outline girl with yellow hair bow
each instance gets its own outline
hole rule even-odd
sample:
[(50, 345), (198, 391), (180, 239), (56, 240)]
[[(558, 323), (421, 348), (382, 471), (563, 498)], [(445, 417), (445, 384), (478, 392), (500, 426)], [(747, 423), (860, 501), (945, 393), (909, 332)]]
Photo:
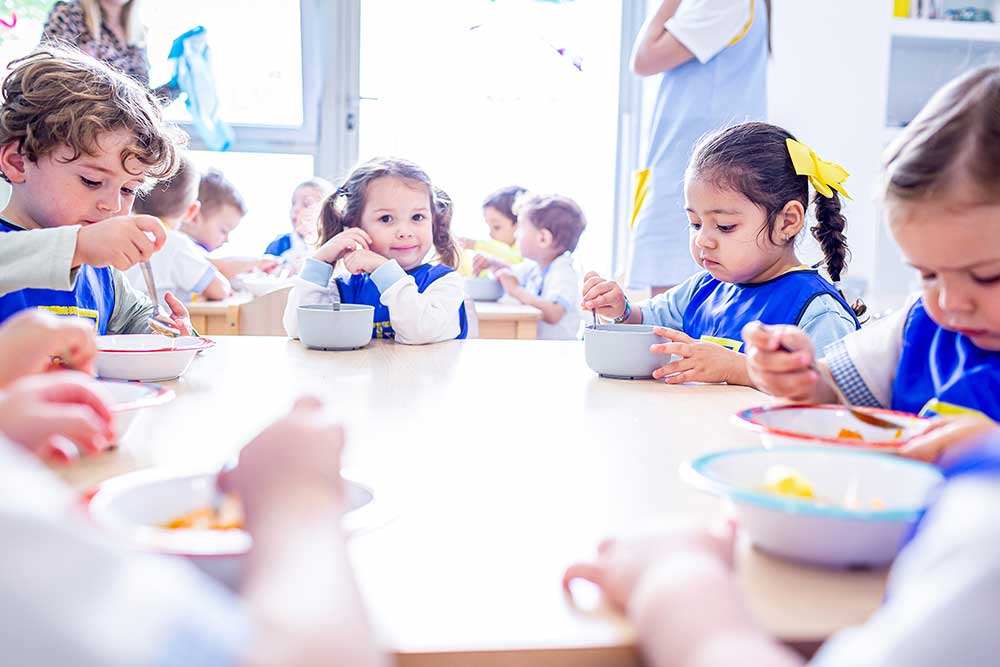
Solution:
[[(861, 327), (857, 316), (864, 312), (864, 304), (848, 305), (838, 286), (848, 255), (840, 197), (847, 195), (843, 184), (849, 174), (840, 166), (823, 160), (781, 127), (755, 121), (732, 127), (705, 137), (696, 148), (685, 174), (685, 207), (688, 216), (691, 254), (703, 271), (653, 299), (631, 306), (619, 285), (592, 272), (585, 277), (582, 306), (618, 323), (655, 324), (655, 332), (669, 341), (652, 347), (652, 351), (681, 357), (657, 369), (653, 375), (671, 384), (692, 381), (752, 385), (743, 354), (742, 328), (751, 321), (800, 326), (820, 349)], [(806, 212), (810, 204), (810, 183), (816, 191), (812, 198), (817, 224), (810, 229), (823, 251), (829, 280), (797, 259), (795, 240), (806, 225)]]

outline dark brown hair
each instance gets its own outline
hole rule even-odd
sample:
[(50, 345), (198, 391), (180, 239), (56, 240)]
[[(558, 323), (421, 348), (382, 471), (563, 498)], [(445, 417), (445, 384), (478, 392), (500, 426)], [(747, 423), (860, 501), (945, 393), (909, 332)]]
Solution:
[(517, 223), (517, 216), (514, 211), (514, 206), (517, 199), (527, 192), (526, 188), (518, 186), (509, 186), (497, 190), (491, 194), (484, 200), (482, 205), (483, 209), (493, 208), (509, 219), (515, 224)]
[(133, 203), (133, 213), (150, 215), (165, 219), (176, 218), (184, 214), (187, 209), (198, 199), (199, 187), (199, 174), (187, 155), (182, 153), (180, 156), (178, 169), (171, 178), (160, 181), (147, 192), (138, 196)]
[[(703, 179), (715, 186), (740, 193), (765, 212), (765, 224), (761, 231), (766, 232), (769, 242), (776, 243), (774, 235), (778, 215), (790, 201), (799, 201), (806, 211), (809, 205), (809, 178), (796, 174), (785, 140), (796, 138), (785, 129), (764, 122), (750, 122), (734, 126), (706, 136), (697, 145), (687, 168), (687, 176)], [(817, 192), (812, 199), (817, 224), (810, 229), (823, 251), (827, 272), (837, 288), (849, 260), (850, 255), (845, 234), (846, 219), (841, 212), (840, 196), (834, 191), (831, 198)], [(852, 307), (857, 316), (863, 314), (867, 308), (858, 300)]]
[[(924, 199), (931, 196), (956, 195), (970, 198), (969, 205), (1000, 203), (1000, 179), (996, 176), (1000, 165), (1000, 65), (978, 68), (951, 81), (939, 90), (885, 152), (883, 162), (883, 193), (887, 204)], [(961, 194), (954, 192), (960, 184), (962, 188)]]
[[(172, 176), (179, 164), (178, 150), (186, 141), (186, 135), (163, 119), (161, 108), (150, 92), (139, 83), (69, 45), (46, 42), (45, 46), (9, 64), (10, 72), (2, 84), (3, 105), (0, 109), (0, 146), (13, 141), (28, 160), (36, 162), (62, 146), (68, 146), (74, 153), (68, 161), (76, 160), (84, 154), (97, 157), (100, 151), (99, 141), (102, 135), (120, 130), (130, 132), (134, 138), (122, 151), (120, 157), (123, 168), (131, 174), (163, 179)], [(138, 173), (129, 170), (125, 163), (132, 157), (143, 167)]]
[(201, 176), (198, 193), (198, 198), (201, 204), (202, 215), (208, 217), (226, 205), (236, 208), (242, 217), (247, 214), (247, 208), (244, 200), (233, 183), (226, 178), (220, 170), (211, 168)]
[(537, 228), (547, 230), (552, 234), (554, 245), (562, 252), (575, 251), (580, 237), (586, 226), (586, 221), (580, 207), (570, 198), (558, 195), (535, 195), (526, 199), (515, 207), (519, 219), (525, 219)]
[(393, 177), (421, 184), (428, 189), (432, 215), (432, 238), (440, 263), (452, 268), (457, 268), (460, 255), (458, 247), (450, 231), (453, 207), (450, 197), (442, 190), (434, 187), (428, 175), (414, 163), (402, 159), (389, 157), (377, 157), (356, 166), (343, 184), (323, 202), (320, 216), (321, 224), (321, 245), (346, 229), (360, 226), (362, 213), (364, 209), (368, 185), (378, 178)]

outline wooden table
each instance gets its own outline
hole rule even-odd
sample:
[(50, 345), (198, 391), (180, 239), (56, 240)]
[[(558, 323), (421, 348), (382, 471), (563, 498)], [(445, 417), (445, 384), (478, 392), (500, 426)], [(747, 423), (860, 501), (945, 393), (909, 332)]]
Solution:
[[(559, 582), (564, 566), (591, 553), (606, 534), (675, 516), (711, 519), (721, 511), (718, 500), (693, 491), (677, 479), (677, 466), (687, 458), (714, 450), (755, 444), (755, 437), (730, 425), (729, 414), (765, 400), (751, 389), (710, 385), (669, 386), (651, 381), (620, 381), (598, 378), (584, 364), (582, 342), (469, 340), (420, 347), (378, 342), (354, 352), (307, 351), (298, 341), (260, 337), (225, 337), (197, 359), (185, 378), (169, 383), (178, 393), (173, 403), (141, 413), (119, 451), (63, 473), (81, 491), (110, 475), (149, 465), (171, 466), (180, 471), (212, 471), (304, 391), (323, 396), (348, 425), (347, 463), (396, 513), (393, 522), (351, 540), (351, 552), (362, 590), (379, 633), (403, 666), (520, 665), (628, 666), (638, 664), (631, 631), (622, 619), (602, 608), (578, 609), (564, 597)], [(883, 594), (884, 572), (831, 572), (794, 565), (741, 548), (737, 572), (754, 614), (764, 628), (791, 643), (815, 642), (846, 625), (861, 622), (877, 607)]]
[(215, 301), (201, 300), (186, 304), (192, 324), (197, 331), (203, 335), (238, 335), (240, 331), (240, 308), (253, 300), (254, 296), (244, 293), (235, 295), (223, 300)]
[(499, 302), (484, 302), (476, 301), (475, 306), (479, 321), (479, 338), (490, 339), (537, 339), (538, 322), (541, 317), (541, 311), (536, 308), (519, 303)]

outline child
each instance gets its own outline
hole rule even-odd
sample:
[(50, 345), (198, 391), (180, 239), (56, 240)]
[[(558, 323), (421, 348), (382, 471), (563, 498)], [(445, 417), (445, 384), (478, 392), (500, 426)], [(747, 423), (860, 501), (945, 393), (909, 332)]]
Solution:
[(489, 228), (490, 241), (475, 241), (471, 239), (461, 239), (460, 244), (463, 248), (481, 253), (486, 256), (476, 255), (464, 273), (468, 275), (481, 273), (487, 270), (487, 257), (498, 259), (509, 265), (517, 264), (523, 260), (517, 245), (516, 235), (517, 227), (517, 217), (514, 212), (515, 202), (527, 192), (525, 188), (518, 186), (509, 186), (498, 190), (487, 197), (483, 203), (484, 220)]
[[(655, 333), (673, 342), (652, 346), (650, 351), (683, 357), (656, 370), (653, 376), (674, 384), (692, 381), (750, 385), (740, 339), (742, 327), (753, 320), (800, 325), (819, 344), (828, 344), (859, 328), (863, 305), (849, 306), (840, 292), (839, 283), (848, 255), (838, 192), (847, 196), (841, 184), (848, 174), (838, 166), (823, 161), (783, 129), (763, 122), (741, 124), (710, 135), (699, 144), (689, 163), (685, 184), (686, 209), (690, 223), (691, 254), (704, 271), (634, 309), (619, 286), (591, 272), (584, 278), (583, 306), (619, 323), (656, 325)], [(823, 251), (832, 285), (814, 270), (802, 265), (796, 256), (794, 240), (804, 226), (811, 182), (817, 190), (813, 200), (818, 225), (811, 228)]]
[(494, 270), (506, 293), (518, 301), (542, 310), (542, 317), (538, 327), (538, 339), (578, 339), (582, 317), (577, 305), (580, 279), (572, 254), (586, 225), (582, 211), (574, 201), (566, 197), (551, 195), (530, 197), (517, 207), (519, 247), (524, 258), (531, 260), (512, 267), (496, 259), (487, 260), (486, 266)]
[[(163, 121), (159, 105), (144, 88), (92, 58), (71, 50), (46, 47), (14, 62), (13, 69), (2, 85), (4, 101), (0, 111), (0, 171), (11, 184), (12, 194), (0, 217), (0, 233), (20, 234), (27, 230), (80, 226), (75, 250), (67, 263), (67, 249), (60, 244), (34, 257), (38, 275), (69, 272), (72, 265), (77, 271), (71, 289), (29, 288), (9, 292), (0, 298), (0, 322), (21, 310), (36, 308), (91, 319), (96, 333), (149, 333), (148, 319), (155, 309), (146, 296), (132, 289), (120, 270), (148, 259), (158, 244), (150, 241), (145, 232), (163, 235), (156, 218), (128, 215), (137, 191), (147, 178), (169, 178), (176, 169), (179, 133)], [(174, 324), (184, 333), (190, 333), (187, 310), (172, 294), (166, 297)]]
[[(187, 156), (182, 155), (178, 170), (171, 179), (160, 182), (147, 193), (136, 200), (133, 207), (136, 212), (157, 217), (166, 226), (166, 242), (163, 247), (150, 261), (158, 290), (168, 290), (183, 301), (190, 301), (195, 294), (210, 300), (222, 300), (230, 294), (229, 282), (205, 256), (204, 252), (186, 235), (177, 231), (181, 225), (191, 221), (201, 208), (198, 199), (199, 174)], [(145, 281), (140, 267), (134, 266), (126, 274), (133, 286), (139, 290), (145, 289)]]
[[(427, 174), (415, 164), (397, 158), (374, 158), (356, 167), (342, 186), (324, 202), (321, 212), (321, 246), (305, 264), (290, 293), (283, 321), (289, 336), (298, 337), (297, 307), (301, 304), (340, 302), (375, 306), (374, 337), (394, 339), (405, 344), (422, 344), (467, 337), (467, 326), (462, 279), (456, 271), (459, 251), (450, 233), (451, 201), (443, 191), (434, 188)], [(333, 277), (333, 267), (341, 259), (351, 278)], [(428, 263), (427, 256), (433, 246), (439, 263)]]
[[(1000, 154), (995, 137), (1000, 136), (1000, 66), (978, 69), (944, 86), (886, 152), (884, 171), (884, 201), (890, 229), (907, 262), (920, 272), (923, 292), (908, 308), (827, 348), (821, 362), (853, 403), (925, 414), (950, 415), (979, 415), (928, 433), (908, 446), (911, 453), (930, 459), (950, 443), (991, 426), (983, 416), (1000, 421), (1000, 234), (996, 233), (1000, 209)], [(761, 389), (776, 395), (809, 402), (834, 402), (833, 393), (807, 368), (818, 346), (795, 328), (767, 329), (755, 326), (747, 329), (750, 374)], [(792, 353), (777, 349), (783, 343)]]
[(320, 205), (334, 190), (333, 185), (325, 179), (314, 177), (299, 184), (294, 190), (291, 202), (290, 217), (293, 230), (277, 237), (266, 248), (265, 255), (279, 258), (297, 272), (304, 258), (315, 245), (319, 235), (318, 222)]
[[(207, 253), (217, 250), (227, 242), (230, 235), (241, 222), (248, 210), (243, 198), (233, 183), (226, 179), (222, 172), (216, 169), (210, 169), (201, 176), (198, 191), (199, 209), (190, 220), (181, 225), (180, 230), (188, 236)], [(271, 271), (279, 265), (274, 257), (254, 258), (231, 257), (227, 258), (208, 258), (227, 279), (231, 279), (240, 274), (254, 270)]]
[[(0, 401), (0, 418), (13, 412), (4, 408), (11, 402), (28, 410), (0, 423), (0, 485), (11, 491), (0, 497), (0, 524), (5, 534), (4, 566), (0, 572), (0, 638), (3, 642), (5, 665), (154, 666), (265, 664), (385, 666), (367, 621), (348, 558), (346, 540), (338, 526), (345, 507), (340, 468), (344, 432), (327, 421), (317, 400), (300, 400), (288, 415), (271, 425), (240, 451), (239, 465), (218, 480), (225, 492), (238, 494), (244, 507), (246, 529), (255, 544), (247, 557), (246, 576), (239, 592), (227, 590), (182, 559), (140, 553), (118, 546), (79, 514), (80, 497), (24, 451), (15, 426), (47, 408), (36, 384), (51, 394), (70, 386), (67, 371), (18, 381)], [(48, 407), (96, 413), (86, 399)]]

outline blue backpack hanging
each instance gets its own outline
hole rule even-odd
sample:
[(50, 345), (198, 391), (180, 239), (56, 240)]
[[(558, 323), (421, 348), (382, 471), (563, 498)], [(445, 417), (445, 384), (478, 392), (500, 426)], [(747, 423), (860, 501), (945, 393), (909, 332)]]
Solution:
[(186, 96), (186, 106), (191, 116), (194, 127), (208, 148), (215, 151), (227, 151), (233, 142), (233, 133), (230, 127), (220, 118), (217, 92), (211, 65), (210, 52), (204, 26), (198, 26), (175, 39), (168, 56), (174, 63), (174, 75), (170, 85), (178, 87)]

